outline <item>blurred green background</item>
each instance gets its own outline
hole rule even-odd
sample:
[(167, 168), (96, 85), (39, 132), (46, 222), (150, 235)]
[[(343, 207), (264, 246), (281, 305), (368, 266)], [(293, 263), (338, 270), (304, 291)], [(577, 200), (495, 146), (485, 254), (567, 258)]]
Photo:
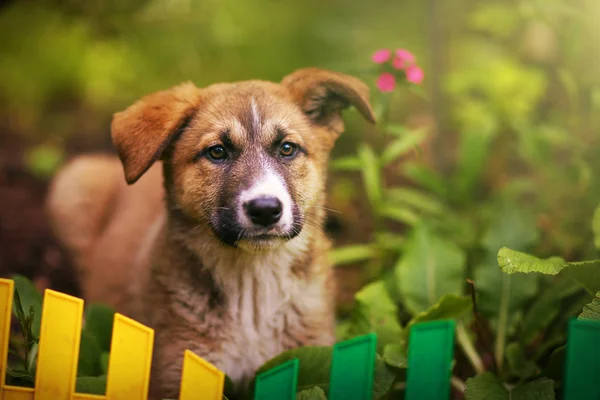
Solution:
[[(482, 318), (491, 325), (492, 350), (478, 335), (473, 346), (488, 366), (491, 356), (502, 371), (505, 344), (516, 339), (507, 357), (523, 347), (523, 355), (542, 366), (563, 342), (567, 319), (576, 315), (595, 293), (545, 276), (531, 275), (512, 277), (502, 273), (496, 261), (497, 251), (503, 246), (544, 257), (555, 255), (570, 261), (597, 258), (600, 241), (600, 211), (595, 211), (600, 199), (600, 45), (600, 3), (596, 0), (376, 0), (372, 1), (166, 0), (50, 0), (28, 1), (0, 0), (0, 274), (19, 272), (33, 279), (40, 289), (48, 286), (77, 295), (69, 263), (51, 236), (42, 207), (48, 181), (57, 168), (73, 154), (86, 151), (112, 151), (109, 132), (111, 117), (144, 94), (189, 80), (201, 87), (215, 82), (256, 79), (278, 80), (298, 67), (316, 66), (356, 75), (369, 84), (380, 122), (376, 127), (364, 123), (353, 109), (345, 113), (347, 131), (334, 151), (328, 190), (330, 212), (327, 228), (337, 247), (332, 254), (339, 277), (340, 316), (352, 316), (340, 323), (340, 338), (369, 331), (380, 310), (394, 333), (416, 315), (444, 302), (447, 294), (467, 296), (474, 290), (465, 280), (473, 278)], [(404, 48), (415, 54), (426, 75), (422, 86), (412, 87), (403, 83), (392, 93), (380, 93), (374, 84), (381, 69), (370, 58), (380, 48)], [(459, 360), (457, 376), (466, 380), (474, 371)], [(501, 376), (507, 383), (515, 380), (514, 369)]]
[[(61, 264), (45, 253), (41, 243), (33, 253), (24, 241), (43, 241), (47, 233), (38, 213), (48, 177), (72, 154), (84, 151), (111, 151), (109, 129), (111, 116), (142, 95), (189, 79), (200, 86), (216, 82), (255, 78), (277, 80), (298, 67), (317, 66), (357, 75), (373, 87), (373, 101), (386, 116), (383, 124), (374, 128), (363, 124), (353, 111), (347, 112), (347, 134), (341, 138), (334, 157), (351, 155), (360, 143), (368, 143), (377, 153), (390, 143), (382, 131), (389, 125), (428, 130), (419, 152), (398, 153), (399, 162), (381, 171), (385, 184), (413, 184), (433, 190), (433, 195), (454, 208), (463, 220), (510, 192), (513, 206), (530, 213), (542, 237), (535, 245), (542, 254), (559, 254), (567, 258), (587, 257), (593, 250), (589, 220), (597, 199), (598, 135), (600, 100), (599, 77), (600, 3), (590, 0), (440, 1), (358, 1), (180, 0), (70, 1), (66, 0), (4, 1), (0, 5), (0, 137), (3, 197), (2, 239), (5, 246), (1, 269), (35, 269), (39, 263)], [(343, 212), (333, 214), (328, 227), (339, 245), (371, 240), (375, 221), (358, 172), (332, 171), (330, 186), (330, 207)], [(403, 88), (384, 96), (373, 86), (378, 72), (369, 57), (379, 48), (405, 48), (414, 53), (426, 76), (421, 96)], [(392, 230), (403, 231), (409, 223), (401, 216)], [(40, 225), (35, 233), (28, 232), (29, 225)], [(18, 249), (24, 254), (9, 256)]]
[[(441, 1), (360, 1), (178, 0), (70, 1), (66, 0), (4, 1), (0, 5), (0, 146), (4, 149), (0, 166), (29, 180), (22, 191), (40, 197), (46, 180), (69, 155), (83, 151), (111, 151), (109, 129), (111, 116), (142, 95), (189, 79), (200, 86), (216, 82), (256, 78), (277, 80), (298, 67), (319, 66), (357, 75), (373, 87), (374, 103), (389, 107), (388, 122), (413, 128), (426, 127), (430, 133), (418, 156), (408, 155), (411, 163), (437, 171), (441, 180), (458, 179), (453, 203), (475, 205), (509, 185), (520, 186), (519, 206), (532, 208), (545, 235), (540, 247), (570, 257), (587, 255), (591, 230), (586, 222), (595, 205), (598, 184), (596, 175), (600, 100), (599, 77), (600, 3), (590, 0)], [(402, 89), (384, 98), (374, 87), (377, 74), (370, 57), (378, 48), (405, 48), (416, 54), (419, 65), (425, 70), (424, 97)], [(333, 233), (341, 244), (367, 239), (369, 230), (352, 228), (373, 223), (363, 201), (350, 199), (362, 193), (358, 174), (333, 172), (331, 195), (332, 208), (344, 208), (344, 214), (332, 216)], [(361, 141), (383, 149), (387, 139), (377, 130), (362, 124), (352, 112), (347, 113), (348, 131), (336, 147), (335, 156), (351, 153)], [(26, 214), (2, 230), (6, 242), (27, 223)], [(18, 201), (5, 196), (5, 214), (25, 206), (23, 196), (12, 194)], [(2, 268), (21, 268), (16, 259), (4, 256)], [(387, 180), (404, 182), (409, 174), (387, 173)], [(20, 183), (3, 176), (4, 190)]]

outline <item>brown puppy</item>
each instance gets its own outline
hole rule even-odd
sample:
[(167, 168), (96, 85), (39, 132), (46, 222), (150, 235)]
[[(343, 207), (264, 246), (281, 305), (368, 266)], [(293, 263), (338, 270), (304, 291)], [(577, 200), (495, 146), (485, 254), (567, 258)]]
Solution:
[(303, 345), (328, 345), (334, 342), (333, 284), (327, 254), (330, 244), (322, 232), (328, 155), (343, 128), (341, 109), (353, 104), (367, 120), (374, 122), (367, 86), (354, 77), (317, 69), (303, 69), (286, 76), (281, 83), (254, 81), (213, 85), (199, 90), (191, 82), (149, 95), (113, 117), (112, 139), (120, 157), (86, 156), (75, 159), (57, 174), (49, 195), (48, 208), (55, 232), (75, 260), (86, 300), (108, 303), (123, 313), (155, 329), (155, 344), (151, 389), (151, 398), (177, 397), (184, 350), (190, 349), (224, 371), (240, 389), (244, 387), (261, 364), (287, 349)]

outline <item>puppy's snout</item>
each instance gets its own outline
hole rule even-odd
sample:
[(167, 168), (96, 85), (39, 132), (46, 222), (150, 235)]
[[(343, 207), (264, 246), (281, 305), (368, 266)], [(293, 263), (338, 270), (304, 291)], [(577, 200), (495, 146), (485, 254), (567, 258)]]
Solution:
[(277, 223), (281, 218), (283, 211), (282, 203), (277, 197), (260, 197), (249, 201), (244, 204), (244, 208), (246, 213), (252, 222), (253, 224), (268, 227)]

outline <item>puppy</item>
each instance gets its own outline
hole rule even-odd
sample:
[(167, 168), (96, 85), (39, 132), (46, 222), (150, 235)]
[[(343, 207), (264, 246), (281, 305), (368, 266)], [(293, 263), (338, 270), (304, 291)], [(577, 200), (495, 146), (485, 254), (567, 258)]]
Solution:
[(85, 300), (105, 303), (156, 330), (150, 392), (153, 399), (178, 397), (184, 350), (190, 349), (226, 373), (238, 389), (244, 390), (259, 366), (285, 350), (304, 345), (330, 345), (334, 343), (334, 284), (328, 260), (329, 243), (323, 232), (325, 189), (329, 153), (343, 129), (342, 109), (352, 105), (370, 122), (375, 123), (367, 86), (355, 77), (313, 68), (298, 70), (277, 83), (256, 80), (197, 88), (191, 82), (148, 95), (113, 117), (111, 136), (119, 157), (92, 155), (77, 157), (60, 170), (52, 182), (48, 199), (48, 210), (55, 233), (76, 264)]

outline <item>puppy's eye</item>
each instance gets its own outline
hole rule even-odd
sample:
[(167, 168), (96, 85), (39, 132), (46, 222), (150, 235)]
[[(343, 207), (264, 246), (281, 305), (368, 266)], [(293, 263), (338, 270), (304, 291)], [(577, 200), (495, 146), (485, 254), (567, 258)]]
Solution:
[(281, 146), (279, 152), (279, 153), (282, 157), (289, 158), (293, 157), (296, 153), (297, 151), (297, 147), (295, 144), (288, 142), (284, 142)]
[(226, 159), (227, 157), (227, 153), (224, 147), (219, 145), (217, 145), (208, 149), (207, 153), (207, 157), (211, 160), (216, 161), (222, 161)]

